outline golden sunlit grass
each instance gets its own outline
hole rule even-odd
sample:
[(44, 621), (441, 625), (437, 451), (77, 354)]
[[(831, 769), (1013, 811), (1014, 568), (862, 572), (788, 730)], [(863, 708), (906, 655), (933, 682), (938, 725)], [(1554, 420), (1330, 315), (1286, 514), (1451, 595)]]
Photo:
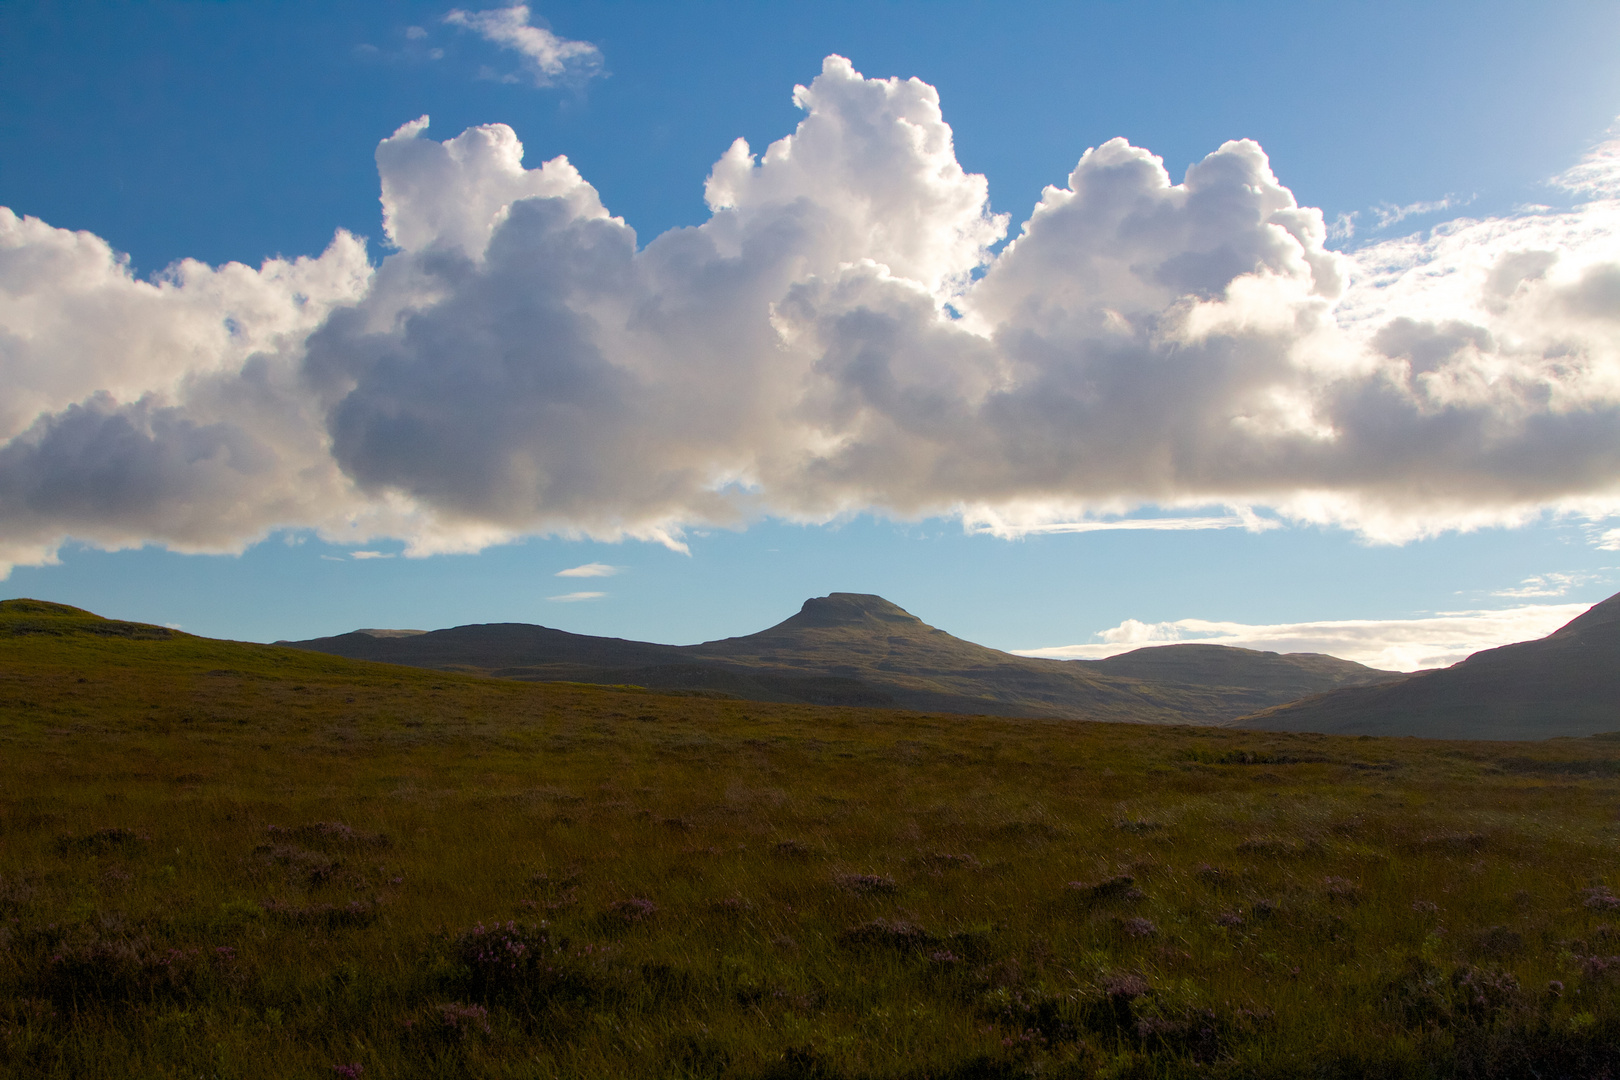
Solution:
[(470, 678), (190, 637), (13, 601), (0, 604), (0, 1060), (13, 1076), (432, 1077), (1589, 1076), (1620, 1065), (1620, 831), (1620, 741), (1464, 744), (822, 709)]

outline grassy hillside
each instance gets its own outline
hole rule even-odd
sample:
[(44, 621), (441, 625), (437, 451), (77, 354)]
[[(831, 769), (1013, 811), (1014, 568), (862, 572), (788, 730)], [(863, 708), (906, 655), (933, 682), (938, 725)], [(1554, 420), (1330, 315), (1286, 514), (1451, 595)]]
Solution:
[(527, 624), (472, 625), (406, 636), (380, 636), (374, 630), (285, 644), (351, 657), (532, 680), (566, 680), (635, 685), (668, 691), (702, 691), (760, 701), (855, 705), (994, 715), (1172, 723), (1217, 723), (1333, 687), (1397, 676), (1329, 657), (1287, 656), (1214, 646), (1175, 646), (1144, 650), (1100, 663), (1024, 658), (958, 639), (876, 595), (837, 593), (806, 601), (800, 613), (759, 633), (689, 646), (673, 646), (574, 634)]
[(770, 705), (475, 678), (204, 639), (14, 600), (0, 604), (0, 1074), (21, 1077), (733, 1077), (1586, 1077), (1620, 1069), (1620, 741), (1457, 744)]
[(1586, 735), (1620, 729), (1620, 595), (1604, 601), (1545, 638), (1482, 651), (1448, 668), (1418, 674), (1389, 685), (1343, 689), (1267, 710), (1239, 721), (1249, 726), (1273, 730), (1314, 731), (1342, 734), (1413, 735), (1433, 738), (1527, 740)]

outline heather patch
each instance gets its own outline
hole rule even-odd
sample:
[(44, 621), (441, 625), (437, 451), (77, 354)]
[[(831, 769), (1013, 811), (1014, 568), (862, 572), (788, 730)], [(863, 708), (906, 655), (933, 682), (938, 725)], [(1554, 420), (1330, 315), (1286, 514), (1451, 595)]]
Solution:
[(284, 843), (289, 841), (324, 846), (351, 847), (387, 847), (390, 841), (387, 835), (379, 833), (368, 833), (357, 830), (344, 823), (332, 821), (319, 821), (288, 827), (269, 825), (267, 831), (272, 840)]
[(266, 862), (284, 868), (290, 881), (307, 889), (313, 889), (330, 881), (341, 867), (341, 861), (323, 853), (300, 848), (292, 845), (279, 844), (275, 845), (262, 845), (255, 849), (254, 854)]
[(379, 915), (377, 902), (355, 899), (344, 904), (322, 903), (297, 905), (271, 899), (261, 901), (261, 906), (268, 915), (277, 921), (294, 926), (325, 930), (335, 930), (369, 926), (377, 920)]
[(1582, 890), (1582, 905), (1589, 909), (1601, 911), (1615, 910), (1620, 907), (1620, 896), (1616, 896), (1606, 884)]
[(835, 885), (845, 891), (862, 895), (892, 895), (900, 891), (895, 881), (890, 876), (871, 874), (836, 874), (833, 879)]
[(143, 929), (126, 927), (111, 919), (102, 923), (59, 929), (49, 928), (27, 940), (14, 941), (12, 959), (25, 973), (23, 982), (26, 995), (51, 1003), (57, 1010), (69, 1015), (85, 1008), (136, 1005), (167, 1001), (183, 1001), (225, 987), (237, 970), (235, 950), (228, 946), (209, 947), (171, 944), (157, 939)]
[(837, 936), (838, 943), (853, 947), (877, 947), (907, 951), (916, 950), (939, 944), (939, 939), (922, 927), (904, 920), (878, 919), (842, 930)]
[(975, 856), (965, 853), (957, 854), (937, 852), (914, 856), (910, 861), (932, 873), (936, 873), (947, 870), (981, 870), (981, 865)]
[(1066, 887), (1089, 903), (1112, 900), (1140, 900), (1144, 895), (1135, 885), (1136, 878), (1130, 874), (1119, 875), (1095, 882), (1071, 881)]

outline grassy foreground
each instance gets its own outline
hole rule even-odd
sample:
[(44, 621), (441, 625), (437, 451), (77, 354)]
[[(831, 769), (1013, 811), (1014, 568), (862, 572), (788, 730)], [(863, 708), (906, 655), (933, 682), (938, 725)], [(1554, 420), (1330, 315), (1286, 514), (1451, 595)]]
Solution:
[(1620, 1065), (1620, 740), (1468, 744), (962, 717), (666, 697), (589, 687), (508, 683), (202, 639), (12, 600), (0, 605), (0, 1072), (15, 1077), (686, 1077), (1597, 1077)]

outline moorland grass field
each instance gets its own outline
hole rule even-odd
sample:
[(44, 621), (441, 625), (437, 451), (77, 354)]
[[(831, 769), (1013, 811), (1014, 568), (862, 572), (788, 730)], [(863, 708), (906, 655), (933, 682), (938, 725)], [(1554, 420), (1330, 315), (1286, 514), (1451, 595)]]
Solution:
[(0, 1072), (13, 1077), (604, 1077), (1598, 1077), (1620, 1065), (1620, 741), (1600, 738), (1505, 744), (1267, 734), (1212, 728), (995, 719), (660, 696), (624, 689), (503, 682), (204, 639), (26, 600), (0, 603)]

